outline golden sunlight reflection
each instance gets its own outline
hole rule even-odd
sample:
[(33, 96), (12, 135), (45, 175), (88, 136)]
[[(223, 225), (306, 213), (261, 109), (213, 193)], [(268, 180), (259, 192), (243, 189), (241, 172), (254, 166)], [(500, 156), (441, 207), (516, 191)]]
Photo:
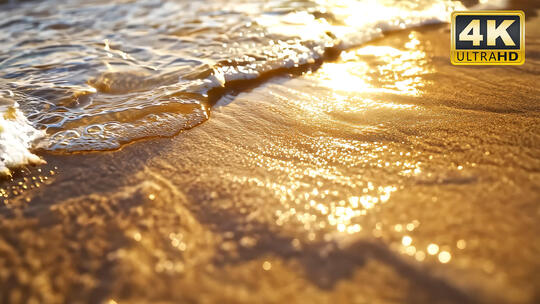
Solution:
[[(364, 234), (380, 238), (383, 234), (382, 224), (373, 222), (373, 213), (378, 212), (402, 186), (398, 183), (381, 183), (379, 177), (363, 174), (368, 170), (375, 172), (389, 172), (390, 176), (404, 178), (422, 174), (420, 152), (404, 149), (395, 150), (383, 141), (367, 141), (361, 138), (344, 138), (322, 135), (316, 138), (306, 137), (301, 148), (286, 142), (270, 142), (249, 153), (254, 166), (278, 172), (287, 178), (274, 179), (263, 176), (231, 176), (234, 182), (265, 188), (274, 194), (282, 205), (274, 211), (275, 224), (279, 226), (300, 225), (306, 232), (310, 241), (319, 238), (331, 238), (335, 235)], [(269, 91), (275, 100), (283, 99), (297, 111), (294, 115), (301, 121), (316, 121), (333, 132), (345, 128), (351, 128), (360, 134), (380, 133), (368, 119), (372, 119), (380, 122), (402, 116), (405, 111), (411, 115), (421, 110), (420, 106), (402, 102), (410, 100), (396, 97), (416, 97), (421, 95), (425, 84), (424, 75), (432, 72), (425, 58), (426, 54), (419, 45), (418, 34), (412, 30), (403, 46), (370, 45), (343, 52), (336, 62), (325, 63), (319, 69), (304, 76), (310, 81), (314, 80), (313, 91), (298, 90), (292, 85), (284, 91)], [(418, 227), (419, 221), (413, 221), (383, 226), (402, 237), (403, 253), (423, 261), (431, 251), (413, 244), (412, 232)], [(441, 260), (449, 260), (444, 253)], [(350, 172), (344, 169), (350, 167)]]
[[(58, 167), (54, 166), (51, 170), (46, 170), (39, 168), (34, 171), (32, 171), (21, 169), (15, 171), (13, 175), (6, 177), (11, 183), (10, 186), (0, 187), (0, 203), (9, 208), (11, 208), (18, 204), (16, 198), (22, 196), (26, 193), (51, 183), (58, 171)], [(28, 203), (30, 199), (25, 199), (22, 203)]]
[[(425, 59), (426, 53), (417, 47), (419, 42), (414, 31), (409, 36), (409, 40), (405, 45), (405, 49), (401, 50), (394, 47), (369, 45), (361, 48), (341, 53), (339, 62), (326, 64), (312, 74), (323, 86), (340, 91), (363, 93), (386, 93), (413, 96), (419, 96), (425, 84), (422, 76), (431, 72)], [(412, 107), (409, 105), (400, 105), (392, 103), (386, 103), (376, 102), (370, 99), (365, 99), (367, 106), (389, 107), (394, 108), (399, 107), (403, 108)]]
[(444, 264), (444, 263), (448, 263), (451, 259), (451, 255), (450, 253), (446, 251), (443, 251), (439, 253), (438, 257), (440, 262)]
[[(380, 142), (369, 143), (341, 139), (320, 137), (317, 142), (306, 142), (307, 148), (300, 150), (277, 143), (265, 146), (265, 153), (253, 152), (251, 156), (254, 165), (283, 173), (287, 178), (274, 179), (266, 177), (244, 176), (231, 176), (234, 182), (248, 185), (252, 187), (261, 187), (271, 191), (280, 203), (280, 207), (274, 210), (274, 218), (276, 226), (302, 226), (311, 241), (321, 237), (326, 239), (342, 234), (355, 234), (360, 233), (380, 237), (382, 225), (378, 223), (374, 226), (370, 213), (375, 212), (389, 201), (394, 193), (401, 188), (399, 184), (382, 184), (372, 177), (363, 175), (361, 167), (382, 169), (397, 172), (413, 169), (418, 165), (412, 161), (416, 154), (395, 152), (388, 146)], [(344, 172), (327, 161), (344, 161), (358, 168), (357, 174)], [(410, 232), (416, 229), (420, 223), (415, 220), (399, 226), (401, 231)], [(385, 154), (402, 159), (396, 162), (385, 162), (381, 159)], [(294, 163), (287, 155), (305, 160), (301, 163)], [(403, 239), (405, 245), (413, 240), (408, 236)], [(275, 154), (279, 157), (271, 157)]]
[[(300, 131), (305, 121), (307, 126), (306, 131), (290, 135), (297, 137), (293, 142), (277, 139), (250, 148), (248, 152), (252, 166), (272, 172), (259, 175), (229, 175), (233, 183), (262, 188), (280, 203), (272, 210), (272, 222), (284, 231), (305, 231), (304, 239), (295, 243), (310, 241), (331, 240), (357, 236), (388, 239), (393, 250), (421, 262), (426, 260), (447, 263), (452, 259), (449, 248), (417, 243), (414, 236), (421, 222), (416, 219), (396, 222), (379, 216), (389, 204), (395, 205), (392, 199), (405, 187), (403, 181), (423, 173), (421, 152), (392, 141), (373, 139), (384, 133), (384, 122), (409, 116), (413, 117), (426, 110), (412, 101), (421, 95), (427, 82), (424, 76), (433, 72), (420, 43), (417, 31), (411, 31), (401, 46), (369, 45), (343, 52), (335, 62), (326, 62), (320, 68), (297, 79), (290, 80), (287, 87), (276, 86), (267, 91), (273, 100), (281, 100), (289, 106), (287, 115), (298, 121)], [(312, 135), (313, 122), (317, 123), (321, 132)], [(268, 271), (272, 264), (264, 262), (263, 269)], [(342, 132), (358, 135), (341, 137)], [(457, 247), (464, 247), (461, 241)]]
[[(439, 245), (435, 243), (430, 243), (427, 245), (417, 244), (411, 235), (403, 235), (399, 243), (393, 243), (392, 246), (393, 248), (402, 254), (410, 256), (420, 262), (429, 259), (444, 264), (448, 263), (452, 260), (453, 256), (450, 250), (451, 246), (445, 245)], [(455, 246), (459, 249), (464, 249), (465, 240), (459, 240)], [(398, 224), (394, 227), (396, 232), (402, 232), (403, 225)]]
[(386, 19), (393, 20), (394, 28), (403, 28), (409, 23), (421, 18), (422, 14), (428, 13), (432, 16), (436, 16), (439, 20), (448, 20), (448, 10), (464, 9), (460, 2), (455, 3), (433, 2), (431, 6), (427, 7), (423, 7), (423, 12), (414, 12), (415, 7), (410, 3), (403, 3), (403, 5), (399, 5), (395, 2), (389, 2), (377, 0), (366, 0), (362, 1), (350, 0), (318, 0), (317, 3), (328, 8), (336, 15), (337, 19), (342, 20), (347, 27), (355, 29), (364, 27), (368, 24), (374, 24), (379, 20)]
[[(333, 18), (317, 18), (312, 14), (305, 11), (295, 11), (283, 15), (265, 14), (256, 19), (257, 23), (264, 26), (269, 32), (291, 36), (298, 36), (305, 40), (321, 40), (321, 33), (330, 33), (339, 40), (346, 42), (349, 47), (372, 39), (381, 36), (383, 31), (404, 29), (412, 24), (420, 24), (427, 19), (442, 21), (448, 21), (450, 12), (456, 10), (463, 10), (464, 6), (460, 2), (445, 1), (429, 3), (429, 5), (419, 3), (415, 5), (409, 2), (400, 5), (399, 2), (388, 2), (377, 0), (316, 0), (317, 8), (321, 14), (329, 14)], [(381, 25), (381, 20), (385, 20), (387, 22)]]
[(436, 244), (432, 244), (434, 243), (427, 245), (427, 250), (428, 254), (433, 255), (437, 254), (439, 251), (439, 246)]

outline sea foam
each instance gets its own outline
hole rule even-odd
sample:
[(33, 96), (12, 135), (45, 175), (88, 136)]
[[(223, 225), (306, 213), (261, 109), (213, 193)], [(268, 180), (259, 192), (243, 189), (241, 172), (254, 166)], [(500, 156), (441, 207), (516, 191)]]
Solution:
[(37, 139), (41, 138), (45, 136), (45, 132), (38, 130), (31, 126), (28, 120), (20, 110), (17, 103), (11, 103), (13, 104), (0, 106), (0, 175), (7, 175), (11, 173), (10, 168), (18, 167), (29, 164), (39, 164), (44, 162), (41, 158), (30, 151)]

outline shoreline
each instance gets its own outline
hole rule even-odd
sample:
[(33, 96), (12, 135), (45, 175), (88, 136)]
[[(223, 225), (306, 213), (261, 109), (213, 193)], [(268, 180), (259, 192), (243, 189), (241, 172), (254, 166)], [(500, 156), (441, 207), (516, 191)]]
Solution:
[[(65, 155), (41, 154), (48, 164), (14, 176), (14, 182), (4, 182), (3, 189), (15, 186), (18, 194), (8, 198), (0, 212), (0, 252), (5, 254), (2, 297), (35, 297), (47, 302), (60, 302), (83, 298), (93, 302), (112, 299), (137, 301), (168, 300), (193, 301), (203, 295), (208, 302), (227, 301), (250, 302), (265, 298), (268, 302), (337, 301), (423, 302), (474, 303), (533, 303), (539, 299), (538, 221), (539, 123), (539, 88), (535, 86), (540, 64), (539, 18), (527, 21), (526, 65), (515, 67), (458, 67), (450, 65), (447, 25), (396, 32), (341, 55), (339, 61), (323, 63), (320, 69), (299, 77), (280, 77), (239, 94), (232, 103), (214, 109), (208, 122), (172, 137), (137, 141), (116, 151)], [(351, 72), (335, 82), (324, 74), (326, 70)], [(427, 247), (438, 243), (438, 253), (431, 255)], [(447, 262), (442, 251), (452, 255)], [(45, 181), (35, 188), (35, 180)]]

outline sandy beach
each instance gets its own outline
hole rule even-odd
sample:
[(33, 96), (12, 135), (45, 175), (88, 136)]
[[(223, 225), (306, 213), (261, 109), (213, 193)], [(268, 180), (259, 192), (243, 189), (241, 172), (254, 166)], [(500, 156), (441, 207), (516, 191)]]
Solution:
[(538, 303), (540, 299), (540, 102), (540, 18), (530, 16), (526, 24), (526, 63), (521, 66), (451, 66), (448, 24), (431, 25), (389, 33), (382, 38), (345, 51), (335, 59), (292, 75), (278, 74), (256, 85), (229, 92), (215, 104), (207, 121), (172, 137), (141, 139), (114, 151), (71, 153), (37, 151), (47, 164), (19, 169), (1, 184), (0, 231), (0, 303), (497, 303)]

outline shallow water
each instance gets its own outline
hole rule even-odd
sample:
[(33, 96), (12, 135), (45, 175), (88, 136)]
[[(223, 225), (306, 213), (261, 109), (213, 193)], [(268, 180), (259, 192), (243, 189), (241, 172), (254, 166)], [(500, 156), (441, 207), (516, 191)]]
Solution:
[(384, 31), (447, 20), (449, 11), (463, 7), (458, 2), (444, 1), (242, 1), (147, 1), (44, 1), (3, 5), (0, 11), (0, 40), (3, 46), (0, 52), (0, 90), (12, 96), (12, 104), (18, 104), (34, 128), (47, 131), (47, 136), (35, 145), (45, 149), (70, 151), (115, 149), (136, 139), (155, 136), (170, 136), (200, 124), (208, 119), (212, 105), (232, 83), (256, 81), (267, 75), (286, 72), (291, 69), (315, 64), (337, 51), (378, 37)]

